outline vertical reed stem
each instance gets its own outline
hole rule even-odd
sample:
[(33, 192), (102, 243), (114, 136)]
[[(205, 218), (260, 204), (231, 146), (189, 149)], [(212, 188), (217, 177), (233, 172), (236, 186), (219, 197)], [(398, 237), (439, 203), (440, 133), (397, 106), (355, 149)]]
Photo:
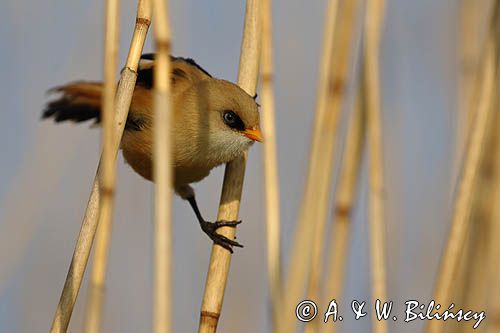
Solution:
[[(466, 236), (466, 242), (470, 246), (464, 246), (461, 260), (457, 269), (460, 274), (455, 274), (453, 283), (462, 282), (463, 296), (457, 303), (457, 292), (455, 286), (452, 300), (458, 308), (476, 309), (487, 310), (487, 303), (492, 287), (489, 282), (491, 256), (497, 259), (497, 252), (493, 252), (495, 237), (494, 231), (495, 227), (494, 211), (499, 202), (495, 201), (495, 185), (499, 176), (495, 171), (495, 161), (498, 149), (497, 130), (500, 119), (497, 112), (492, 114), (492, 119), (487, 125), (485, 142), (476, 180), (474, 187), (470, 219), (470, 231)], [(471, 328), (460, 322), (452, 323), (454, 329), (448, 325), (447, 330), (459, 332), (469, 332)], [(495, 108), (495, 101), (490, 102), (490, 108)], [(491, 98), (495, 99), (497, 94), (492, 94)], [(456, 278), (463, 276), (461, 281)]]
[(264, 147), (263, 151), (264, 163), (266, 196), (265, 199), (266, 204), (267, 238), (268, 281), (271, 301), (273, 326), (274, 328), (278, 319), (278, 309), (279, 291), (281, 287), (281, 265), (280, 242), (280, 221), (279, 186), (275, 122), (274, 85), (272, 18), (272, 0), (262, 0), (262, 57), (261, 61), (262, 85), (261, 89), (262, 113), (262, 119), (264, 138)]
[[(458, 89), (459, 93), (457, 113), (457, 124), (455, 132), (455, 150), (453, 179), (457, 178), (455, 170), (459, 171), (460, 162), (465, 150), (467, 139), (467, 135), (470, 131), (470, 127), (476, 110), (471, 108), (474, 95), (474, 87), (477, 81), (480, 70), (478, 69), (480, 57), (481, 43), (480, 32), (484, 18), (481, 14), (484, 10), (485, 4), (488, 0), (484, 1), (480, 0), (460, 0), (458, 17), (460, 33), (458, 35), (457, 41), (459, 48), (460, 79), (458, 81)], [(477, 238), (475, 234), (469, 234), (463, 246), (464, 256), (460, 259), (455, 277), (455, 281), (460, 284), (454, 294), (454, 301), (459, 308), (465, 308), (467, 294), (470, 284), (470, 264), (475, 262), (474, 245), (473, 238)], [(462, 329), (468, 329), (462, 323), (458, 322), (449, 325), (449, 329), (458, 331)]]
[[(471, 222), (470, 218), (473, 199), (473, 190), (476, 185), (478, 172), (486, 137), (486, 131), (494, 110), (492, 106), (494, 87), (498, 80), (498, 50), (495, 50), (495, 41), (498, 35), (500, 11), (500, 5), (497, 0), (495, 7), (483, 57), (481, 72), (475, 103), (477, 109), (471, 129), (470, 135), (463, 162), (462, 171), (457, 190), (452, 222), (448, 240), (442, 259), (441, 264), (434, 291), (433, 299), (444, 307), (452, 303), (451, 294), (453, 287), (454, 276), (456, 275), (459, 261), (463, 253), (463, 247)], [(443, 331), (444, 327), (443, 321), (434, 320), (427, 322), (426, 333), (438, 333)]]
[[(493, 213), (495, 202), (491, 200), (494, 183), (494, 174), (492, 166), (494, 162), (494, 147), (492, 141), (494, 134), (495, 121), (491, 121), (488, 127), (484, 153), (479, 165), (478, 176), (474, 190), (470, 219), (473, 232), (467, 233), (465, 242), (462, 249), (463, 253), (458, 265), (454, 280), (455, 290), (453, 294), (453, 298), (456, 308), (486, 309), (486, 303), (489, 293), (490, 286), (484, 277), (488, 275), (488, 266), (494, 234), (492, 231)], [(455, 169), (459, 169), (461, 160), (465, 151), (468, 136), (476, 111), (476, 106), (472, 103), (475, 96), (475, 87), (480, 74), (479, 62), (484, 44), (488, 37), (488, 32), (484, 33), (484, 28), (489, 26), (485, 22), (485, 13), (491, 12), (491, 0), (462, 0), (460, 7), (460, 30), (459, 40), (461, 55), (459, 89), (459, 105), (457, 119)], [(465, 332), (471, 329), (460, 322), (448, 323), (446, 329), (455, 332)], [(454, 179), (459, 178), (454, 175)]]
[[(381, 125), (380, 66), (380, 45), (384, 15), (384, 0), (367, 0), (365, 27), (365, 33), (366, 39), (364, 64), (365, 86), (368, 129), (369, 168), (370, 182), (369, 217), (371, 268), (372, 292), (372, 305), (378, 299), (382, 302), (387, 301), (386, 280), (385, 227), (383, 209), (384, 196), (383, 181), (383, 167)], [(387, 333), (387, 324), (385, 320), (378, 321), (374, 314), (372, 320), (372, 328), (375, 333)]]
[(114, 207), (114, 196), (116, 177), (116, 154), (113, 150), (114, 130), (115, 123), (114, 114), (114, 101), (116, 90), (117, 59), (119, 46), (119, 28), (120, 0), (106, 0), (105, 34), (104, 68), (104, 78), (101, 115), (102, 119), (102, 163), (103, 169), (100, 180), (100, 201), (98, 225), (94, 255), (93, 267), (90, 282), (84, 326), (84, 332), (91, 332), (96, 333), (100, 332), (102, 319), (105, 277), (106, 273)]
[[(214, 244), (212, 250), (208, 271), (204, 295), (201, 308), (199, 328), (198, 332), (203, 333), (216, 331), (217, 326), (221, 311), (231, 258), (231, 253), (218, 245)], [(260, 0), (247, 0), (243, 37), (241, 50), (238, 80), (238, 85), (251, 96), (255, 95), (258, 73), (260, 49)], [(217, 220), (236, 220), (238, 216), (247, 157), (247, 152), (244, 155), (227, 164), (226, 167)], [(234, 239), (236, 231), (234, 227), (222, 227), (218, 231), (227, 238)]]
[(494, 171), (495, 177), (494, 181), (492, 202), (496, 203), (493, 209), (492, 219), (492, 240), (490, 250), (490, 260), (488, 276), (490, 289), (488, 290), (490, 297), (488, 307), (488, 312), (490, 316), (490, 320), (487, 329), (488, 333), (493, 333), (500, 332), (500, 298), (497, 296), (500, 295), (500, 284), (497, 282), (500, 281), (500, 265), (498, 265), (498, 253), (500, 253), (500, 205), (498, 204), (500, 201), (500, 153), (498, 149), (500, 146), (500, 134), (498, 131), (498, 125), (500, 121), (500, 86), (499, 84), (500, 76), (500, 4), (496, 0), (496, 8), (493, 20), (496, 22), (493, 35), (496, 51), (496, 88), (494, 94), (494, 101), (491, 107), (496, 116), (493, 122), (494, 137), (492, 146), (496, 149), (494, 153)]
[[(339, 9), (333, 46), (333, 55), (332, 68), (330, 69), (334, 86), (330, 89), (338, 90), (333, 92), (328, 107), (328, 112), (338, 115), (347, 103), (345, 103), (349, 95), (347, 87), (350, 87), (350, 81), (354, 67), (352, 54), (354, 50), (355, 40), (356, 22), (359, 17), (359, 1), (355, 0), (343, 1)], [(326, 240), (325, 233), (327, 220), (325, 215), (317, 220), (311, 258), (311, 265), (308, 288), (308, 299), (315, 300), (320, 300), (320, 282), (323, 272), (324, 244)], [(322, 318), (318, 317), (316, 319), (307, 323), (305, 331), (308, 333), (317, 332), (321, 323)], [(328, 202), (328, 191), (324, 199), (325, 213), (326, 214)], [(330, 165), (330, 176), (333, 172), (332, 161)], [(335, 140), (335, 136), (331, 139)]]
[[(359, 175), (365, 136), (365, 112), (362, 100), (362, 88), (356, 99), (356, 104), (348, 130), (343, 161), (339, 178), (338, 191), (334, 207), (334, 212), (330, 251), (330, 265), (323, 286), (323, 295), (321, 304), (326, 304), (333, 297), (338, 301), (341, 296), (344, 285), (345, 269), (348, 255), (347, 251), (351, 233), (351, 221)], [(325, 333), (331, 333), (338, 331), (338, 324), (329, 323), (320, 325), (320, 332)]]
[[(487, 332), (492, 333), (496, 333), (500, 332), (500, 298), (497, 296), (500, 295), (500, 284), (497, 282), (500, 281), (500, 265), (498, 265), (498, 253), (500, 253), (500, 205), (498, 204), (500, 201), (500, 153), (497, 151), (500, 146), (500, 134), (495, 127), (493, 130), (495, 131), (494, 147), (496, 147), (494, 169), (495, 178), (494, 181), (494, 194), (491, 200), (497, 204), (493, 207), (491, 238), (491, 243), (489, 259), (489, 271), (486, 273), (489, 278), (487, 282), (489, 287), (488, 289), (489, 297), (487, 308), (489, 319), (487, 325)], [(500, 113), (498, 112), (500, 105), (500, 90), (498, 86), (494, 105), (492, 106), (494, 110), (497, 110), (496, 119), (493, 123), (495, 125), (499, 123), (500, 119)], [(497, 53), (500, 49), (500, 39), (497, 38)], [(500, 70), (498, 67), (496, 71)]]
[(156, 17), (154, 32), (155, 34), (156, 51), (154, 73), (155, 94), (154, 115), (154, 162), (153, 166), (155, 185), (155, 218), (154, 241), (155, 261), (154, 288), (154, 306), (153, 327), (155, 333), (168, 333), (172, 331), (171, 316), (172, 309), (171, 302), (172, 297), (171, 286), (172, 264), (171, 208), (172, 196), (171, 127), (170, 77), (171, 70), (169, 57), (171, 46), (171, 35), (168, 10), (168, 0), (153, 0), (153, 7)]
[(345, 74), (335, 72), (333, 67), (335, 30), (337, 26), (336, 22), (338, 7), (338, 1), (332, 0), (328, 2), (324, 26), (323, 46), (320, 65), (314, 126), (306, 185), (303, 197), (298, 223), (296, 228), (287, 278), (281, 301), (282, 319), (278, 322), (277, 333), (294, 333), (297, 323), (295, 316), (295, 309), (303, 294), (309, 271), (312, 255), (313, 240), (316, 235), (318, 222), (326, 218), (328, 202), (328, 196), (331, 184), (333, 151), (340, 108), (334, 106), (343, 95), (346, 87)]
[[(99, 163), (85, 214), (75, 248), (62, 293), (53, 320), (51, 328), (51, 333), (62, 332), (66, 332), (81, 284), (87, 263), (98, 222), (98, 215), (100, 198), (99, 187), (99, 179), (102, 172), (101, 163)], [(115, 104), (116, 112), (115, 119), (117, 126), (113, 128), (115, 130), (112, 150), (116, 156), (128, 113), (137, 76), (137, 70), (138, 64), (150, 22), (151, 15), (150, 0), (138, 0), (138, 7), (136, 24), (125, 69), (122, 72), (115, 99)]]
[(460, 83), (458, 88), (460, 96), (458, 113), (457, 118), (457, 157), (460, 158), (465, 150), (466, 140), (473, 118), (474, 112), (471, 112), (472, 99), (474, 98), (474, 86), (477, 81), (478, 69), (481, 48), (478, 39), (479, 33), (481, 29), (481, 23), (484, 19), (481, 14), (486, 1), (478, 0), (461, 0), (460, 10), (459, 14), (460, 30), (458, 43), (460, 44)]

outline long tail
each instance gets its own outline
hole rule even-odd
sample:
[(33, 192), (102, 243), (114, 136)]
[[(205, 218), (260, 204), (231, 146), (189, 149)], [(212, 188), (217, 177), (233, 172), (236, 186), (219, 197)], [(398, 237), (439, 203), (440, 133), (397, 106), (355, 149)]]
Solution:
[(51, 89), (50, 92), (62, 93), (59, 98), (49, 102), (43, 112), (42, 119), (53, 118), (56, 122), (60, 122), (68, 120), (75, 122), (81, 122), (94, 119), (95, 123), (100, 123), (102, 84), (99, 82), (82, 82), (71, 83)]

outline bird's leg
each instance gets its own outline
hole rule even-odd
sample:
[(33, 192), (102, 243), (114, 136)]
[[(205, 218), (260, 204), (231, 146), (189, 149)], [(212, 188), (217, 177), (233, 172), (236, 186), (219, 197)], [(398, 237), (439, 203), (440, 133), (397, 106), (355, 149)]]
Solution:
[(194, 196), (187, 197), (187, 199), (191, 206), (197, 218), (202, 230), (212, 239), (214, 243), (219, 245), (223, 247), (232, 253), (233, 253), (232, 246), (243, 247), (243, 245), (220, 234), (216, 232), (218, 228), (227, 226), (230, 227), (235, 227), (243, 221), (219, 221), (211, 222), (204, 220), (199, 210), (196, 200)]

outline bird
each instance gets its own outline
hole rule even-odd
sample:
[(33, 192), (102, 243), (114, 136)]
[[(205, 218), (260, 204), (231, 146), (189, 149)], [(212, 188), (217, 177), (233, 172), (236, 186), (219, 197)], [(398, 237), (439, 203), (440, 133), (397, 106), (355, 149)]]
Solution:
[[(217, 229), (225, 226), (234, 227), (242, 221), (219, 221), (211, 222), (204, 219), (199, 209), (192, 184), (198, 182), (207, 177), (213, 168), (229, 162), (242, 155), (255, 141), (263, 142), (260, 127), (259, 106), (255, 96), (251, 96), (234, 83), (214, 77), (190, 58), (170, 56), (171, 64), (170, 78), (171, 82), (172, 123), (171, 128), (172, 145), (173, 188), (174, 192), (189, 203), (202, 229), (213, 242), (233, 253), (232, 246), (243, 247), (241, 244), (218, 233)], [(120, 146), (124, 159), (134, 171), (147, 180), (154, 181), (152, 169), (153, 147), (153, 76), (155, 61), (155, 53), (142, 54), (137, 73), (137, 79)], [(101, 99), (103, 91), (103, 82), (89, 81), (76, 81), (49, 89), (50, 93), (58, 94), (58, 97), (48, 102), (42, 113), (42, 119), (52, 119), (57, 123), (65, 121), (80, 122), (92, 120), (99, 125), (101, 118)]]

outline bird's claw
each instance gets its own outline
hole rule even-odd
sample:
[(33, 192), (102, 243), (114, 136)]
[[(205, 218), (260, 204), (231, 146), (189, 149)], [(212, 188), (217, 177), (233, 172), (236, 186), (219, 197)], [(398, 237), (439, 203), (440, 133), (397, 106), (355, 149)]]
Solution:
[(241, 244), (222, 235), (217, 233), (217, 229), (224, 227), (235, 227), (243, 221), (221, 221), (211, 222), (205, 221), (201, 225), (203, 231), (211, 238), (214, 243), (219, 245), (226, 249), (231, 253), (233, 253), (232, 246), (243, 247)]

